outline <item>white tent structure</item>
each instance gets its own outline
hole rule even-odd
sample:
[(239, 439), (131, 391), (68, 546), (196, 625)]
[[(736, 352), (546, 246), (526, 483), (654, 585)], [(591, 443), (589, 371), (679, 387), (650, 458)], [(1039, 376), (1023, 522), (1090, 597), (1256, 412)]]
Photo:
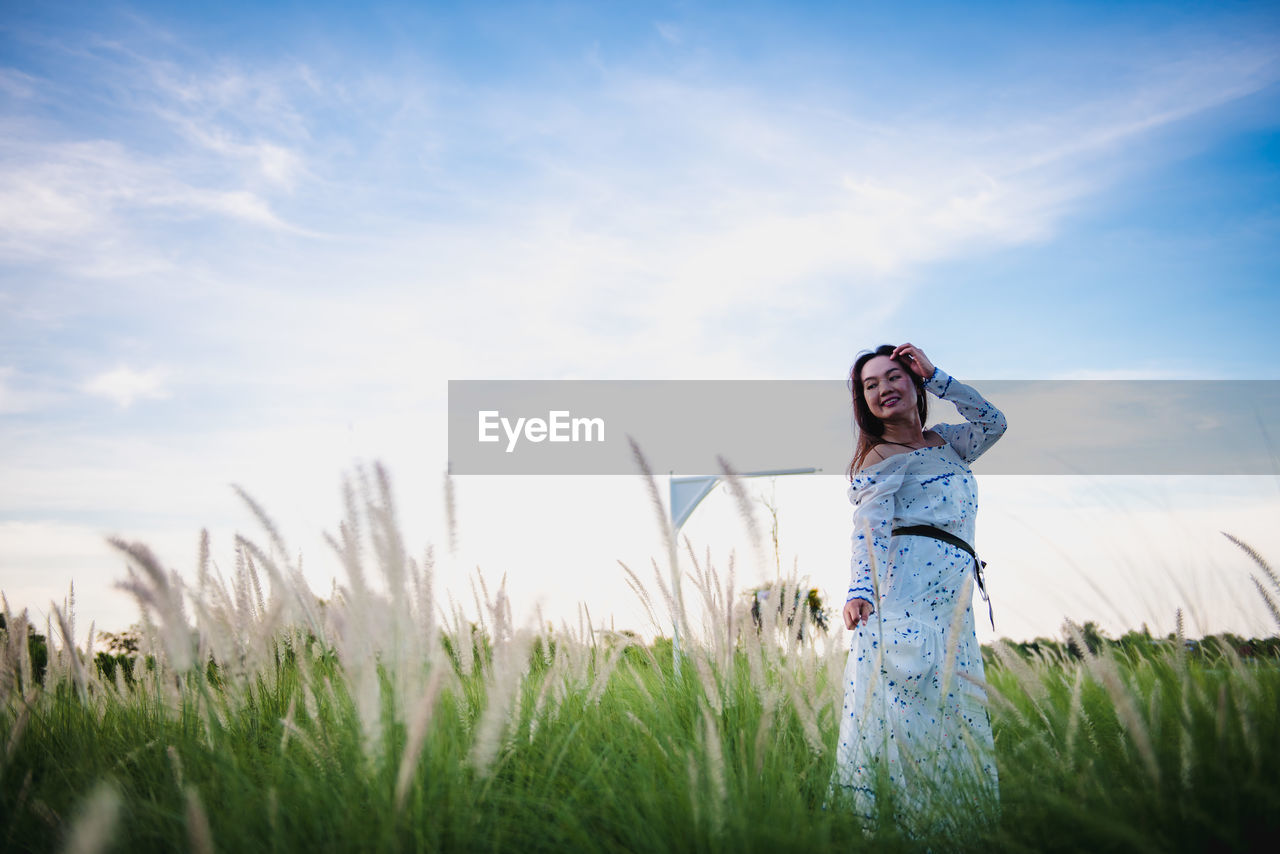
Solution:
[[(670, 477), (670, 505), (669, 510), (674, 538), (697, 506), (725, 477), (718, 475), (692, 476), (674, 476)], [(741, 473), (736, 477), (763, 477), (814, 473), (819, 470), (811, 467), (805, 468), (783, 469)]]
[[(671, 475), (669, 489), (669, 509), (672, 531), (672, 543), (676, 541), (680, 530), (699, 504), (725, 477), (720, 475), (679, 476)], [(820, 469), (810, 467), (805, 468), (782, 469), (740, 473), (734, 476), (743, 478), (754, 477), (767, 477), (815, 473)], [(672, 582), (674, 595), (682, 608), (682, 599), (679, 573), (676, 563), (678, 550), (673, 549)], [(678, 621), (673, 621), (673, 649), (674, 665), (678, 674), (680, 657), (680, 639)]]

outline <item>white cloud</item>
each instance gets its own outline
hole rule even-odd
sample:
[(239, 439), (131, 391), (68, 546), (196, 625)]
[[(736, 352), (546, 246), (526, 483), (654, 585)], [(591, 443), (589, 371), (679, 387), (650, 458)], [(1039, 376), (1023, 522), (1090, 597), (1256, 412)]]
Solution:
[(169, 372), (159, 368), (142, 371), (138, 371), (126, 366), (120, 366), (110, 371), (96, 375), (88, 380), (82, 387), (85, 392), (92, 395), (106, 398), (116, 403), (121, 409), (128, 408), (139, 399), (162, 399), (170, 396), (165, 384)]
[(17, 99), (33, 99), (38, 95), (42, 82), (38, 78), (12, 68), (1, 68), (0, 73), (0, 92)]
[(683, 34), (681, 28), (675, 24), (670, 22), (658, 21), (653, 24), (660, 37), (665, 41), (673, 45), (680, 45), (683, 41)]
[(256, 227), (302, 235), (309, 233), (281, 219), (266, 196), (249, 189), (203, 187), (190, 181), (181, 162), (145, 157), (115, 141), (55, 142), (27, 138), (0, 144), (0, 258), (98, 277), (119, 277), (172, 269), (169, 227), (189, 219), (229, 220)]

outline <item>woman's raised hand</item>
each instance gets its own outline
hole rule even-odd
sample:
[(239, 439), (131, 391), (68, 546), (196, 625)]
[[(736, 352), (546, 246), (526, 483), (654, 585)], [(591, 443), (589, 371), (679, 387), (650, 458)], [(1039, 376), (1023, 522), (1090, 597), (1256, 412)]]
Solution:
[(935, 367), (918, 347), (909, 343), (904, 343), (895, 348), (891, 357), (897, 359), (905, 357), (906, 361), (914, 372), (926, 380), (933, 374)]

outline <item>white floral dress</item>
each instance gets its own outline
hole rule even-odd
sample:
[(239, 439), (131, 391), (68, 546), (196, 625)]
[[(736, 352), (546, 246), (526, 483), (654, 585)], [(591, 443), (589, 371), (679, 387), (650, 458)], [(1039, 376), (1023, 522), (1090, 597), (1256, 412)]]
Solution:
[(930, 393), (954, 403), (968, 424), (936, 424), (932, 428), (947, 444), (896, 454), (855, 474), (849, 492), (854, 510), (852, 580), (847, 599), (865, 598), (876, 608), (867, 624), (855, 629), (844, 677), (845, 696), (833, 782), (851, 794), (856, 811), (870, 818), (874, 815), (877, 768), (886, 774), (900, 806), (909, 809), (938, 804), (942, 789), (966, 801), (995, 796), (997, 783), (993, 741), (986, 705), (984, 668), (975, 632), (972, 604), (974, 557), (955, 545), (924, 536), (891, 536), (892, 529), (910, 525), (932, 525), (974, 544), (977, 486), (969, 465), (1000, 437), (1007, 427), (1003, 414), (971, 388), (937, 369), (925, 384)]

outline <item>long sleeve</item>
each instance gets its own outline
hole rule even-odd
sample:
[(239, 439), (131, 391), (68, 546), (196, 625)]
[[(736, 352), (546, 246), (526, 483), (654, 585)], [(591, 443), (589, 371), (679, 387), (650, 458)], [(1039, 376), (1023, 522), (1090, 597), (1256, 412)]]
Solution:
[(880, 574), (887, 567), (889, 559), (889, 544), (895, 511), (895, 496), (902, 484), (910, 461), (908, 454), (896, 454), (877, 464), (864, 469), (854, 476), (849, 492), (850, 500), (856, 505), (853, 516), (851, 583), (846, 601), (859, 597), (875, 604), (875, 583), (872, 576), (872, 557)]
[(925, 384), (926, 389), (938, 397), (952, 402), (968, 424), (935, 424), (930, 428), (943, 437), (966, 463), (972, 463), (1001, 437), (1007, 428), (1007, 421), (1003, 413), (983, 397), (972, 387), (956, 380), (935, 366), (935, 371)]

